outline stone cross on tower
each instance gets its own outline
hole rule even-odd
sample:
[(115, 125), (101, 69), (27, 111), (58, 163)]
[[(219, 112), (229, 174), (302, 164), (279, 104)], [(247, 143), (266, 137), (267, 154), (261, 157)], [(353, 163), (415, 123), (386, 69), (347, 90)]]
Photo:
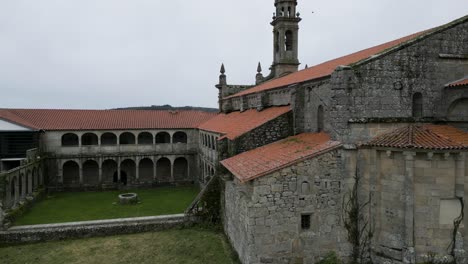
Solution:
[(272, 66), (272, 72), (274, 75), (274, 79), (280, 77), (298, 70), (299, 63), (298, 58), (298, 40), (299, 22), (301, 21), (300, 14), (296, 12), (297, 0), (275, 0), (276, 12), (273, 17), (271, 24), (274, 28), (273, 30), (274, 38), (274, 58)]

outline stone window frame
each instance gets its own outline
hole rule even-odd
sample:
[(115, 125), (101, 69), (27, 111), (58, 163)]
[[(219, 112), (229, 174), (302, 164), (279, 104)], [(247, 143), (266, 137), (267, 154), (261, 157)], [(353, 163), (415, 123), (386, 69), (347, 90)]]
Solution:
[(303, 231), (307, 231), (311, 230), (312, 214), (313, 213), (302, 213), (300, 219), (300, 230)]

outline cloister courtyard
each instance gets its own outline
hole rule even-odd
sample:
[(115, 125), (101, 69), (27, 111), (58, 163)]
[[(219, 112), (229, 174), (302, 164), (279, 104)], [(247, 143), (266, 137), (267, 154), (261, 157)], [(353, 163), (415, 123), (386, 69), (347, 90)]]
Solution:
[[(112, 191), (90, 192), (58, 192), (48, 194), (45, 199), (37, 203), (27, 212), (16, 220), (13, 225), (29, 225), (70, 222), (96, 220), (122, 218), (176, 214), (183, 213), (199, 192), (199, 188), (195, 186), (183, 186), (181, 187), (166, 187), (120, 191), (116, 190)], [(118, 195), (126, 192), (132, 192), (137, 193), (140, 200), (138, 204), (132, 205), (120, 205), (118, 202)]]

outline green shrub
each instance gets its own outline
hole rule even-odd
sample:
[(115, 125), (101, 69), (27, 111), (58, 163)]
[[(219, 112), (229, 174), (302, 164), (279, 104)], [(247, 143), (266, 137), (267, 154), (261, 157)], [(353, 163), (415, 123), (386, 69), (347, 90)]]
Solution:
[(329, 252), (323, 259), (316, 263), (319, 264), (341, 264), (341, 262), (336, 253), (334, 252)]

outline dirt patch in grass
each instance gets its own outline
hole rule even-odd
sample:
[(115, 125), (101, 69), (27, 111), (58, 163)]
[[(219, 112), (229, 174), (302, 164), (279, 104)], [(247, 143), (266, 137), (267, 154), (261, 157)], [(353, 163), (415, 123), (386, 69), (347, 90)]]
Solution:
[(96, 263), (102, 264), (109, 263), (152, 263), (203, 264), (219, 264), (228, 263), (237, 264), (238, 262), (232, 258), (233, 254), (225, 244), (225, 239), (222, 233), (199, 228), (171, 230), (158, 232), (119, 236), (51, 242), (0, 248), (1, 263), (13, 264), (34, 263), (46, 263), (50, 264), (61, 263), (77, 263), (81, 264)]
[(123, 191), (89, 192), (73, 192), (55, 193), (45, 199), (32, 207), (30, 211), (20, 217), (15, 221), (14, 225), (29, 225), (67, 222), (136, 217), (162, 215), (183, 213), (197, 195), (200, 190), (196, 187), (168, 187), (163, 188), (132, 190), (124, 192), (136, 192), (141, 200), (141, 203), (134, 205), (120, 205), (117, 203), (119, 194), (123, 193)]

